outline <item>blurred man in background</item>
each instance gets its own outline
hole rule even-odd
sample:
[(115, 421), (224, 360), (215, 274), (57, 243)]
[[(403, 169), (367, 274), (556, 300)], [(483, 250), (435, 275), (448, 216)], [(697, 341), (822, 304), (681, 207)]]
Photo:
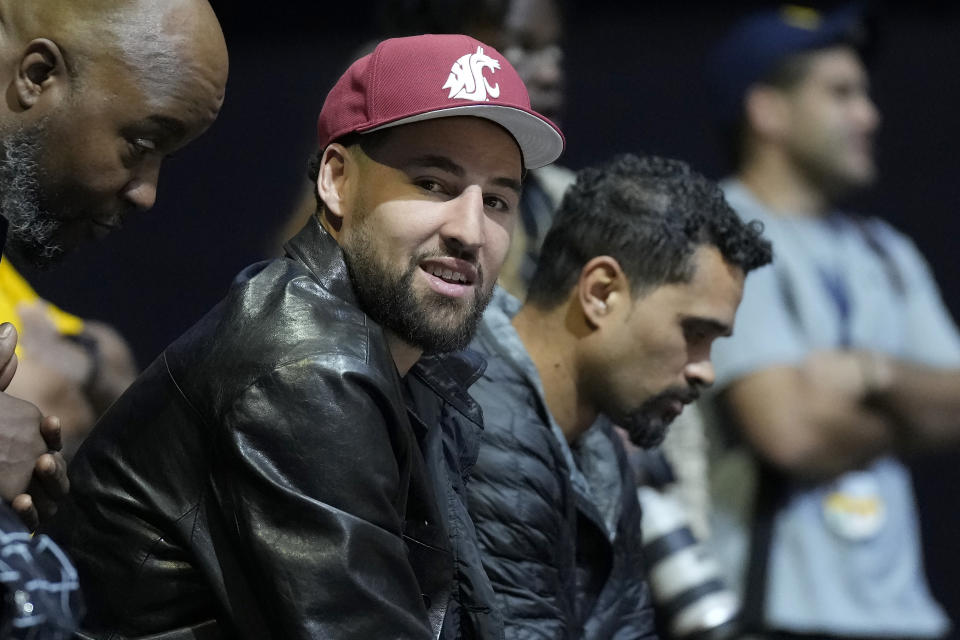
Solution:
[[(725, 420), (728, 449), (715, 466), (716, 545), (731, 567), (732, 578), (744, 584), (747, 627), (771, 637), (864, 638), (935, 638), (945, 635), (949, 623), (927, 589), (910, 475), (900, 459), (960, 442), (960, 338), (925, 262), (910, 240), (882, 221), (845, 212), (838, 206), (844, 197), (875, 182), (873, 139), (880, 122), (861, 55), (867, 34), (858, 7), (845, 7), (828, 14), (792, 6), (751, 15), (735, 26), (713, 52), (710, 61), (714, 105), (737, 160), (737, 174), (723, 185), (730, 203), (746, 219), (762, 219), (777, 252), (772, 268), (759, 270), (745, 293), (734, 338), (716, 349), (718, 412)], [(752, 542), (748, 553), (737, 530), (740, 517), (750, 520)], [(757, 482), (752, 496), (737, 490), (749, 485), (749, 473)]]
[[(564, 15), (560, 0), (508, 0), (504, 5), (499, 31), (501, 49), (518, 71), (530, 90), (531, 104), (548, 117), (562, 122), (566, 91), (563, 61)], [(526, 182), (521, 207), (521, 219), (500, 278), (500, 284), (511, 294), (521, 299), (525, 297), (529, 283), (537, 266), (543, 242), (565, 190), (574, 180), (573, 172), (560, 165), (552, 164), (531, 172)]]

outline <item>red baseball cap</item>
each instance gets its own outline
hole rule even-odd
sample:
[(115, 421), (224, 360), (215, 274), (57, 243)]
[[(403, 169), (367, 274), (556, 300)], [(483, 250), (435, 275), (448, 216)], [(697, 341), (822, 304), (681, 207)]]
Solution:
[(473, 116), (488, 119), (505, 128), (514, 138), (520, 148), (526, 168), (537, 168), (554, 162), (564, 150), (564, 138), (558, 127), (548, 119), (532, 110), (526, 88), (516, 71), (504, 57), (491, 47), (465, 35), (422, 35), (384, 40), (372, 52), (353, 63), (328, 94), (318, 119), (318, 136), (321, 149), (344, 135), (354, 132), (364, 133), (408, 123), (450, 116)]

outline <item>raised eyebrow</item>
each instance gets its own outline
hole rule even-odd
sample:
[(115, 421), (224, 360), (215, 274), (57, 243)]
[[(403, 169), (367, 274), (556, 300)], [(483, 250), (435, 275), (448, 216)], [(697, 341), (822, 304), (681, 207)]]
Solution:
[[(466, 175), (465, 169), (448, 157), (440, 155), (425, 155), (414, 158), (410, 161), (411, 166), (437, 168), (462, 178)], [(491, 180), (493, 184), (510, 189), (519, 195), (522, 188), (520, 181), (506, 177), (498, 177)]]

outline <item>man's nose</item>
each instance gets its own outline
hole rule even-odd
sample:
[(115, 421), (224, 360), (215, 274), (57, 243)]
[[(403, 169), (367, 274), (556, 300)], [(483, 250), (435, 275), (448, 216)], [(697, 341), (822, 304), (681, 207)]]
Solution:
[(874, 132), (879, 126), (881, 122), (881, 116), (879, 110), (876, 105), (869, 96), (863, 96), (863, 99), (858, 103), (859, 108), (858, 113), (865, 129), (870, 133)]
[(145, 162), (139, 169), (136, 174), (125, 187), (124, 198), (141, 211), (147, 211), (155, 205), (160, 168), (160, 160), (152, 162)]
[(689, 383), (698, 387), (710, 387), (715, 381), (715, 372), (711, 361), (708, 357), (691, 362), (686, 365), (684, 373)]
[(485, 243), (485, 226), (486, 216), (483, 199), (483, 193), (479, 186), (470, 186), (447, 203), (447, 209), (444, 222), (440, 230), (441, 237), (446, 245), (457, 254), (475, 254), (480, 247)]

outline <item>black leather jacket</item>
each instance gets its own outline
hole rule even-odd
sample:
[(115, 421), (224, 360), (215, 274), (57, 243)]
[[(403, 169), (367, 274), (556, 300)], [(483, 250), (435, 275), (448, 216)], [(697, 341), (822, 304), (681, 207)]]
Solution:
[(479, 410), (466, 393), (483, 364), (464, 355), (423, 358), (404, 379), (399, 378), (380, 327), (358, 308), (339, 247), (314, 219), (287, 247), (288, 258), (251, 266), (239, 275), (224, 301), (170, 347), (144, 373), (103, 418), (71, 464), (72, 497), (48, 530), (74, 557), (88, 602), (87, 633), (98, 638), (132, 637), (195, 625), (215, 617), (225, 637), (285, 640), (331, 638), (499, 638), (502, 633), (462, 495), (465, 474), (474, 461), (481, 427)]

